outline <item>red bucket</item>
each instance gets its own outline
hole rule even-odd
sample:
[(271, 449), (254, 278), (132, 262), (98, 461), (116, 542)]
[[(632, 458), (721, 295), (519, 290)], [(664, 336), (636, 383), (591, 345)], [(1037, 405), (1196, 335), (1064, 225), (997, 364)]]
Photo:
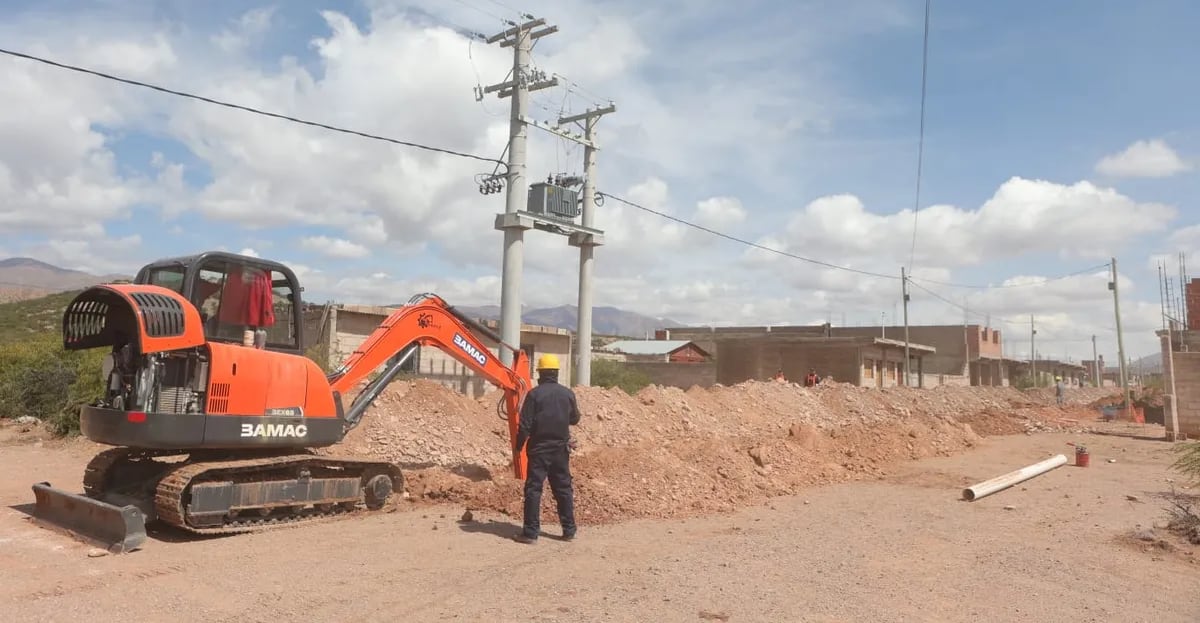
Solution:
[(1075, 454), (1075, 465), (1081, 467), (1088, 467), (1090, 460), (1090, 456), (1086, 448), (1082, 446), (1077, 446)]

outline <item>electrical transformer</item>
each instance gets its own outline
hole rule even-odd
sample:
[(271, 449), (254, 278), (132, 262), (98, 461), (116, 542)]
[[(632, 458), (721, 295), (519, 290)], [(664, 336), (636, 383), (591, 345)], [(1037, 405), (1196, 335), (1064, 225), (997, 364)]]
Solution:
[(545, 215), (568, 219), (577, 218), (581, 212), (578, 191), (543, 182), (532, 184), (528, 195), (527, 211), (536, 214)]

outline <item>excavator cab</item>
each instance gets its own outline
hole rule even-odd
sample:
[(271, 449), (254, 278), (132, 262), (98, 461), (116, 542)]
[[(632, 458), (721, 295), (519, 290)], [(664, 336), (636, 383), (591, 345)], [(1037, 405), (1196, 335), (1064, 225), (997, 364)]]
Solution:
[(226, 252), (212, 251), (189, 256), (163, 259), (144, 266), (135, 277), (134, 283), (159, 286), (172, 290), (188, 299), (200, 313), (206, 339), (211, 342), (247, 344), (247, 331), (251, 334), (250, 343), (267, 350), (301, 354), (303, 342), (302, 289), (294, 272), (286, 265), (270, 260)]

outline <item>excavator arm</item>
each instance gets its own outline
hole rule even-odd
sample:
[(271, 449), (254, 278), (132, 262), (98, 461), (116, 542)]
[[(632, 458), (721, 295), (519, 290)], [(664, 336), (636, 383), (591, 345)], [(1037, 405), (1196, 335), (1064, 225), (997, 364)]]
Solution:
[[(515, 445), (521, 406), (526, 393), (532, 386), (529, 361), (525, 352), (505, 343), (490, 330), (456, 310), (439, 297), (432, 294), (420, 294), (386, 318), (328, 379), (336, 401), (340, 405), (342, 395), (356, 386), (374, 370), (391, 361), (385, 372), (367, 385), (343, 415), (348, 430), (357, 426), (368, 407), (397, 374), (419, 346), (436, 346), (503, 390), (502, 413), (508, 424), (510, 448)], [(485, 335), (513, 353), (513, 364), (511, 368), (502, 364), (479, 339), (478, 334)], [(514, 474), (522, 480), (525, 476), (527, 458), (523, 452), (514, 457)]]

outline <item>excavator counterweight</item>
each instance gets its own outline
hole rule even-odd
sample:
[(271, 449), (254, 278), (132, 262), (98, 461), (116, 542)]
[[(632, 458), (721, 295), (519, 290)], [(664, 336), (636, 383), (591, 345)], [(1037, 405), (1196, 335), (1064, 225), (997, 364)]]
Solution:
[[(511, 444), (515, 441), (521, 404), (532, 383), (527, 353), (504, 343), (493, 333), (432, 294), (418, 295), (392, 313), (334, 372), (326, 375), (314, 361), (303, 355), (303, 308), (298, 280), (289, 268), (273, 261), (221, 252), (207, 252), (193, 256), (161, 260), (143, 267), (132, 284), (103, 284), (84, 290), (67, 307), (62, 318), (64, 349), (110, 348), (104, 364), (105, 396), (80, 410), (81, 431), (90, 439), (113, 447), (96, 455), (84, 471), (84, 493), (69, 492), (42, 482), (34, 484), (34, 519), (117, 553), (135, 550), (146, 541), (146, 524), (156, 522), (194, 533), (246, 532), (380, 509), (404, 483), (400, 467), (385, 461), (314, 454), (313, 449), (335, 445), (362, 420), (370, 405), (422, 345), (439, 348), (505, 391), (498, 409), (508, 424)], [(513, 352), (513, 364), (505, 367), (483, 339)], [(525, 456), (514, 456), (514, 476), (524, 478)], [(357, 398), (346, 408), (342, 396), (358, 390)], [(381, 367), (382, 374), (366, 382)]]

